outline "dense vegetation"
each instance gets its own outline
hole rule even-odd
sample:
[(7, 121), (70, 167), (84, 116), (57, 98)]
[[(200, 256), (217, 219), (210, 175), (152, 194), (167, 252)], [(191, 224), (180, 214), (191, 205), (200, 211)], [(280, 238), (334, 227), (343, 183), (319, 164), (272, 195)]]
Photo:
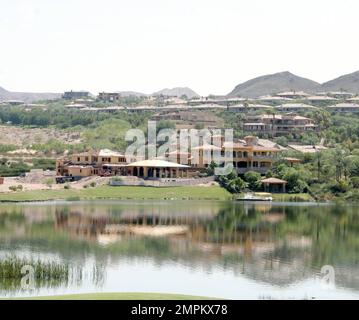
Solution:
[[(265, 135), (261, 137), (272, 139), (282, 146), (286, 146), (294, 141), (305, 144), (312, 145), (324, 142), (329, 150), (314, 154), (305, 155), (291, 151), (284, 152), (267, 175), (277, 177), (288, 181), (288, 193), (298, 193), (307, 192), (320, 199), (329, 199), (335, 197), (341, 197), (345, 199), (358, 199), (359, 172), (359, 119), (358, 114), (337, 114), (329, 111), (324, 107), (320, 107), (314, 111), (298, 113), (314, 119), (321, 129), (317, 132), (310, 132), (294, 137), (290, 135), (272, 138)], [(117, 150), (122, 150), (126, 149), (125, 132), (131, 128), (139, 128), (146, 132), (147, 122), (153, 114), (148, 112), (140, 113), (116, 112), (111, 114), (95, 112), (82, 112), (64, 107), (62, 103), (58, 102), (51, 105), (45, 113), (40, 107), (27, 112), (21, 107), (1, 107), (0, 112), (0, 122), (19, 126), (50, 127), (81, 132), (82, 142), (75, 144), (69, 144), (56, 139), (51, 139), (45, 143), (35, 143), (29, 147), (48, 156), (94, 149), (107, 148)], [(232, 192), (241, 192), (245, 190), (259, 191), (263, 189), (258, 175), (251, 173), (239, 177), (233, 173), (227, 177), (221, 177), (220, 184)], [(53, 169), (53, 163), (35, 160), (32, 167), (22, 161), (7, 161), (3, 158), (0, 163), (0, 175), (7, 176), (20, 174), (34, 168)], [(234, 137), (243, 138), (246, 134), (243, 130), (243, 124), (249, 111), (242, 113), (226, 110), (214, 112), (224, 119), (226, 128), (234, 128)], [(281, 159), (286, 156), (300, 158), (302, 162), (291, 167), (287, 162)], [(13, 144), (0, 145), (0, 152), (5, 153), (17, 149)], [(162, 121), (157, 124), (157, 131), (166, 127), (174, 128), (173, 122), (167, 121)], [(269, 106), (265, 113), (270, 114), (274, 113), (274, 108)], [(130, 103), (137, 104), (142, 99), (136, 99)], [(252, 114), (261, 113), (257, 111)]]

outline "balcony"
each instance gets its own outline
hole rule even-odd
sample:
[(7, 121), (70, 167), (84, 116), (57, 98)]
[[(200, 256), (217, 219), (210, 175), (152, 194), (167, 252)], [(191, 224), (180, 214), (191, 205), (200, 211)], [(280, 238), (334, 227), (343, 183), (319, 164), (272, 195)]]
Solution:
[(235, 168), (239, 174), (243, 174), (247, 172), (252, 171), (257, 172), (261, 174), (265, 174), (272, 168), (268, 167), (252, 167), (242, 168), (238, 167), (236, 168)]

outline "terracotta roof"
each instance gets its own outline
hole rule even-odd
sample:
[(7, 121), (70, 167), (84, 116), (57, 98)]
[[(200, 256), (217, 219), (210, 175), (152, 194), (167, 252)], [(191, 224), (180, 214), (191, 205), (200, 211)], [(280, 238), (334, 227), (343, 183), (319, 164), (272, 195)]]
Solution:
[(283, 159), (290, 162), (301, 162), (302, 160), (297, 158), (291, 157), (284, 157)]
[(221, 147), (216, 146), (208, 144), (206, 144), (204, 145), (192, 148), (192, 150), (221, 150)]
[(162, 168), (166, 167), (175, 168), (189, 168), (189, 166), (175, 163), (167, 161), (161, 160), (144, 160), (142, 161), (134, 162), (127, 165), (127, 167), (151, 167)]
[(287, 182), (288, 181), (276, 178), (270, 177), (272, 178), (267, 178), (260, 180), (264, 183), (275, 184), (286, 184)]
[(113, 151), (109, 149), (101, 149), (98, 154), (98, 156), (102, 157), (119, 156), (124, 156), (124, 154), (114, 151)]

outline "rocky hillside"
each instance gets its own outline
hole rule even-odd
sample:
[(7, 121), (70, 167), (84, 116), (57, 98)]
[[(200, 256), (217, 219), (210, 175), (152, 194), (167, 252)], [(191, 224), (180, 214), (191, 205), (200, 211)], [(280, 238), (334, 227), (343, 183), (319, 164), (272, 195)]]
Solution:
[(350, 74), (344, 75), (330, 81), (326, 82), (322, 84), (322, 91), (342, 91), (342, 90), (353, 93), (359, 93), (359, 71)]
[(287, 71), (286, 72), (282, 72), (258, 77), (237, 85), (232, 92), (229, 93), (228, 96), (239, 96), (249, 98), (253, 98), (258, 97), (264, 95), (269, 95), (285, 91), (296, 91), (315, 92), (321, 89), (321, 85), (314, 81), (304, 78), (295, 75)]
[(195, 97), (199, 97), (199, 96), (196, 92), (191, 89), (187, 87), (175, 87), (175, 88), (168, 89), (170, 88), (166, 88), (157, 92), (155, 92), (151, 95), (156, 96), (160, 95), (171, 96), (180, 97), (184, 95), (185, 95), (190, 99)]

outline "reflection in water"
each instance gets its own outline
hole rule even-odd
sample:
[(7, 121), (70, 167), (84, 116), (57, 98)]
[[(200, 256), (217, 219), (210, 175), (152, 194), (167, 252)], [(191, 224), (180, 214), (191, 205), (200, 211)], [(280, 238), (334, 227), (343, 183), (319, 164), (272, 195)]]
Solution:
[[(350, 206), (299, 204), (276, 204), (199, 201), (183, 202), (176, 201), (162, 202), (138, 202), (85, 202), (0, 206), (0, 258), (9, 253), (41, 257), (46, 260), (56, 259), (64, 263), (69, 263), (78, 271), (70, 284), (66, 281), (56, 286), (61, 288), (77, 286), (81, 288), (91, 283), (94, 287), (105, 290), (115, 273), (106, 278), (106, 272), (118, 268), (122, 259), (145, 266), (148, 261), (153, 261), (158, 270), (169, 263), (211, 274), (220, 267), (223, 274), (230, 271), (234, 278), (244, 277), (259, 284), (265, 284), (282, 288), (320, 276), (320, 270), (323, 265), (333, 265), (336, 271), (336, 286), (359, 291), (358, 255), (359, 245), (358, 229), (359, 223), (358, 207)], [(217, 285), (225, 288), (226, 282)]]

